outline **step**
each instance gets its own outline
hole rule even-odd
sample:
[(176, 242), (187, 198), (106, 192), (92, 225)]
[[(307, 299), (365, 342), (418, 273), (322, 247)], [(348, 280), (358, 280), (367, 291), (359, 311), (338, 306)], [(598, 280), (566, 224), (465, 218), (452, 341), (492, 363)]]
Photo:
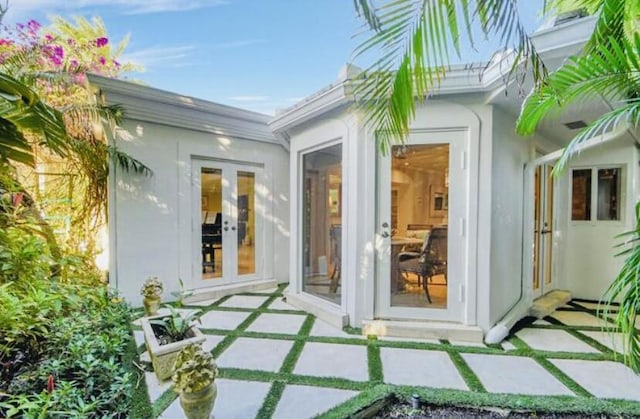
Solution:
[(477, 326), (470, 326), (452, 322), (420, 321), (382, 320), (363, 320), (363, 334), (367, 335), (386, 336), (404, 338), (423, 339), (443, 339), (457, 341), (476, 343), (482, 343), (484, 334), (483, 330)]
[(228, 295), (249, 292), (258, 292), (269, 289), (272, 289), (278, 286), (278, 281), (271, 279), (269, 280), (260, 280), (231, 284), (192, 290), (189, 292), (193, 293), (186, 298), (183, 303), (188, 304), (213, 299), (218, 299)]
[(556, 309), (565, 305), (572, 299), (570, 291), (564, 290), (554, 290), (535, 300), (528, 315), (541, 319), (554, 312)]

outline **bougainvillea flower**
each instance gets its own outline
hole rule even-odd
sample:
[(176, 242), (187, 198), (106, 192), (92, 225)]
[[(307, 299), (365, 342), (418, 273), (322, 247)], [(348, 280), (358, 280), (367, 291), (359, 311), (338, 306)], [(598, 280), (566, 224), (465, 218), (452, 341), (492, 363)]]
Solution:
[(108, 38), (102, 37), (96, 39), (96, 43), (97, 47), (102, 47), (107, 45), (108, 43)]

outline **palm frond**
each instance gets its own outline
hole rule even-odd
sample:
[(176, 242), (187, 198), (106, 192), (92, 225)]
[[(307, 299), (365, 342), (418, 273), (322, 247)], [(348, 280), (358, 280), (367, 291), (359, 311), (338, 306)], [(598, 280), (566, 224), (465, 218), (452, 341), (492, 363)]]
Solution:
[[(8, 148), (4, 148), (6, 153), (10, 147), (13, 151), (13, 158), (24, 163), (33, 164), (33, 159), (24, 154), (32, 154), (31, 147), (27, 145), (22, 132), (27, 131), (34, 132), (40, 136), (42, 143), (61, 156), (65, 155), (65, 143), (68, 138), (63, 118), (60, 112), (41, 101), (35, 92), (14, 78), (4, 73), (0, 73), (0, 117), (5, 121), (3, 134), (16, 133), (20, 132), (20, 135), (14, 136), (11, 143), (6, 139), (2, 141)], [(11, 128), (6, 124), (12, 124), (15, 128)], [(12, 158), (5, 154), (4, 158)]]
[(117, 149), (117, 147), (111, 145), (107, 147), (107, 150), (111, 160), (115, 162), (119, 167), (126, 171), (146, 176), (152, 176), (153, 172), (150, 168), (140, 161), (121, 151)]
[(378, 17), (375, 12), (375, 8), (372, 0), (353, 0), (355, 9), (357, 14), (363, 18), (369, 27), (371, 29), (376, 31), (380, 29), (380, 21)]
[(624, 360), (634, 371), (640, 372), (640, 335), (636, 327), (637, 317), (640, 313), (639, 301), (640, 303), (640, 201), (636, 206), (636, 229), (623, 234), (617, 237), (624, 240), (619, 246), (625, 249), (617, 255), (625, 257), (622, 269), (608, 288), (604, 296), (605, 306), (604, 315), (608, 317), (612, 302), (619, 302), (618, 311), (613, 320), (616, 327), (622, 331)]
[(517, 131), (523, 135), (532, 134), (545, 116), (552, 114), (573, 103), (578, 100), (586, 101), (601, 97), (613, 101), (624, 100), (629, 97), (638, 97), (640, 93), (640, 35), (636, 35), (633, 44), (624, 38), (619, 40), (610, 39), (608, 45), (598, 52), (573, 58), (549, 76), (547, 85), (538, 90), (533, 92), (524, 103), (517, 124)]
[(563, 171), (569, 161), (576, 153), (580, 145), (587, 140), (609, 132), (616, 128), (627, 124), (631, 127), (637, 128), (640, 123), (640, 98), (625, 100), (613, 110), (600, 116), (586, 127), (575, 137), (571, 141), (564, 150), (563, 154), (554, 167), (554, 173), (559, 173)]
[[(393, 141), (402, 141), (407, 135), (418, 104), (423, 102), (446, 75), (452, 54), (460, 55), (460, 40), (465, 35), (473, 42), (472, 24), (477, 23), (485, 35), (495, 35), (507, 46), (513, 46), (516, 51), (514, 64), (510, 72), (512, 76), (518, 67), (531, 65), (534, 79), (539, 83), (546, 75), (546, 70), (527, 34), (518, 16), (516, 0), (458, 0), (389, 0), (374, 10), (371, 0), (354, 0), (361, 14), (374, 33), (357, 47), (354, 53), (356, 57), (374, 51), (379, 57), (363, 74), (355, 87), (355, 95), (365, 112), (366, 123), (376, 131), (378, 144), (382, 150), (387, 150)], [(375, 13), (375, 20), (365, 13)], [(461, 32), (461, 24), (467, 30)]]

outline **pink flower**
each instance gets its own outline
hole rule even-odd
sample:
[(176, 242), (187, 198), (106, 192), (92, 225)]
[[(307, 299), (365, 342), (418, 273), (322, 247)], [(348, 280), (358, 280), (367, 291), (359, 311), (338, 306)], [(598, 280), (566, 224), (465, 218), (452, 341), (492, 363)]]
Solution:
[(100, 61), (101, 65), (105, 65), (106, 64), (106, 60), (104, 56), (103, 58), (102, 55), (99, 60), (99, 63)]
[(28, 21), (27, 25), (30, 31), (35, 32), (39, 30), (41, 26), (40, 23), (32, 19)]
[(98, 47), (102, 47), (107, 45), (109, 41), (108, 40), (107, 38), (103, 37), (96, 39), (96, 46)]
[(45, 40), (48, 42), (54, 41), (52, 40), (54, 39), (53, 35), (49, 34), (46, 34), (45, 36)]

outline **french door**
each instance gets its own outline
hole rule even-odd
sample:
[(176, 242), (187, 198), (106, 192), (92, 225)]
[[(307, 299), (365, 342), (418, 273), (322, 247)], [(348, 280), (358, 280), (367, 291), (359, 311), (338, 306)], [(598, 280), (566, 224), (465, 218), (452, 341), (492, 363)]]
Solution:
[(534, 196), (534, 241), (533, 286), (534, 298), (540, 297), (553, 289), (552, 260), (553, 254), (552, 250), (553, 242), (554, 214), (554, 180), (552, 174), (553, 166), (549, 165), (542, 165), (537, 167), (535, 173)]
[(193, 182), (192, 195), (193, 209), (192, 218), (193, 244), (192, 248), (194, 287), (202, 287), (226, 284), (239, 281), (259, 278), (262, 271), (262, 263), (263, 219), (261, 197), (256, 192), (261, 189), (263, 171), (262, 167), (224, 162), (201, 160), (194, 160), (192, 166), (192, 176)]
[(390, 153), (377, 157), (377, 219), (376, 238), (377, 260), (376, 271), (377, 283), (376, 317), (383, 318), (458, 321), (463, 321), (465, 297), (467, 240), (466, 216), (468, 209), (468, 169), (466, 161), (468, 138), (465, 131), (444, 131), (412, 134), (405, 144), (392, 146)]

